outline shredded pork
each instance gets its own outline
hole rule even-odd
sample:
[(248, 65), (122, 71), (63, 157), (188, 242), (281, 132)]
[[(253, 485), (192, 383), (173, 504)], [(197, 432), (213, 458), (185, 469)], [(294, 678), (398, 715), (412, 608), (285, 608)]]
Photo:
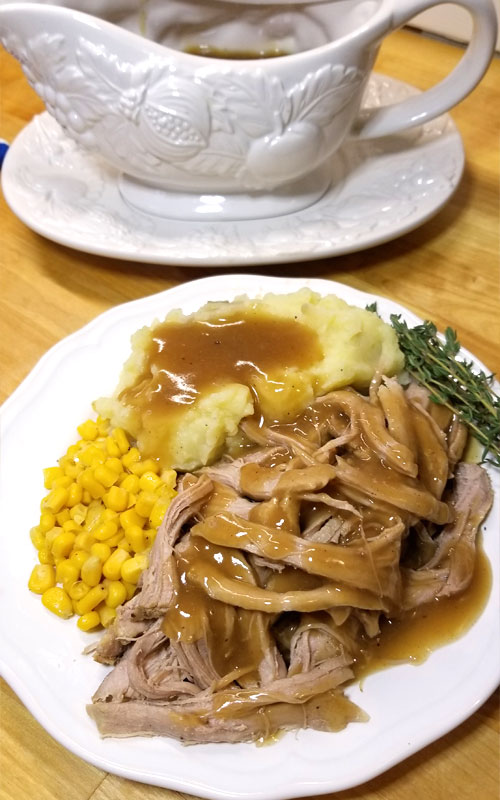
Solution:
[(248, 448), (238, 458), (224, 460), (182, 479), (156, 538), (139, 593), (124, 605), (96, 648), (95, 659), (114, 666), (98, 689), (88, 710), (103, 736), (164, 735), (189, 743), (253, 741), (287, 729), (306, 727), (332, 731), (367, 717), (343, 695), (343, 689), (353, 678), (353, 665), (380, 634), (380, 621), (465, 589), (473, 577), (477, 532), (493, 501), (487, 473), (478, 465), (459, 463), (465, 444), (464, 430), (456, 420), (435, 415), (424, 391), (412, 384), (406, 391), (393, 379), (383, 379), (365, 396), (351, 390), (335, 391), (318, 400), (294, 424), (265, 426), (252, 419), (241, 424)]

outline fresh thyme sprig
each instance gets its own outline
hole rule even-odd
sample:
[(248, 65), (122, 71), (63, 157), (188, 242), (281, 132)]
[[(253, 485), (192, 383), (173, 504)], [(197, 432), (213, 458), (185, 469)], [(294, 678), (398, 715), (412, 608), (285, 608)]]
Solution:
[(405, 365), (408, 372), (430, 391), (430, 399), (434, 402), (445, 406), (457, 415), (483, 447), (482, 461), (500, 467), (500, 397), (494, 392), (492, 385), (495, 375), (488, 375), (481, 371), (476, 371), (472, 362), (468, 362), (457, 358), (461, 346), (455, 331), (448, 327), (445, 332), (443, 341), (438, 337), (436, 326), (428, 321), (411, 328), (397, 315), (391, 315), (391, 323), (397, 334), (399, 345), (405, 357)]

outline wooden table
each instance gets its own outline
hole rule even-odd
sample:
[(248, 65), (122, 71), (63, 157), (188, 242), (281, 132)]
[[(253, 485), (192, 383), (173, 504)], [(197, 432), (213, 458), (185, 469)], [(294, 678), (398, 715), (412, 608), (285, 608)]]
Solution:
[[(449, 324), (458, 330), (461, 341), (493, 370), (500, 374), (499, 216), (500, 63), (497, 58), (479, 87), (452, 114), (463, 136), (467, 158), (466, 172), (456, 194), (436, 217), (418, 229), (390, 243), (346, 257), (254, 270), (265, 274), (324, 277), (387, 296), (434, 320), (442, 328)], [(216, 271), (140, 264), (87, 255), (47, 241), (28, 229), (9, 211), (2, 199), (0, 298), (0, 402), (10, 394), (49, 347), (108, 308)], [(5, 683), (0, 694), (1, 727), (0, 799), (5, 800), (119, 800), (178, 800), (185, 795), (123, 780), (88, 765), (62, 748), (41, 728)], [(465, 724), (368, 784), (335, 795), (336, 800), (469, 800), (499, 800), (499, 699), (496, 693)], [(405, 31), (394, 34), (385, 42), (376, 69), (425, 89), (450, 70), (460, 56), (462, 49)], [(2, 51), (0, 65), (2, 92), (1, 136), (10, 141), (43, 105), (25, 81), (17, 64)]]

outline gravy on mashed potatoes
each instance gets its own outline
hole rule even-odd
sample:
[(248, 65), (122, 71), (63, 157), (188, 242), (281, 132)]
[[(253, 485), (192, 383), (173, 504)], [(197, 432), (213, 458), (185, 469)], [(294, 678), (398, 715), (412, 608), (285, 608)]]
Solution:
[(132, 353), (124, 366), (119, 384), (112, 398), (101, 398), (94, 404), (98, 413), (111, 419), (112, 425), (123, 427), (135, 439), (146, 456), (159, 459), (162, 466), (188, 471), (209, 463), (218, 458), (230, 439), (235, 436), (242, 418), (259, 413), (267, 423), (292, 421), (315, 398), (335, 388), (351, 385), (359, 389), (367, 386), (376, 371), (390, 376), (402, 369), (403, 359), (393, 329), (373, 313), (351, 306), (333, 295), (325, 296), (304, 289), (289, 295), (267, 294), (260, 299), (238, 298), (232, 302), (212, 302), (187, 317), (179, 310), (171, 311), (162, 323), (158, 321), (136, 332), (132, 338)]

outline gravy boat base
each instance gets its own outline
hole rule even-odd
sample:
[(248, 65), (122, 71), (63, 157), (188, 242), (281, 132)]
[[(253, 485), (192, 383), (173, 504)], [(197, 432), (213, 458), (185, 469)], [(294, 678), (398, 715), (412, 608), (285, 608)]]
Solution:
[(192, 193), (166, 189), (148, 184), (126, 174), (121, 174), (118, 180), (118, 188), (123, 201), (134, 210), (157, 217), (176, 220), (209, 220), (234, 221), (256, 219), (266, 219), (295, 213), (304, 210), (317, 202), (329, 188), (331, 181), (331, 171), (324, 164), (305, 177), (269, 192), (213, 193)]

